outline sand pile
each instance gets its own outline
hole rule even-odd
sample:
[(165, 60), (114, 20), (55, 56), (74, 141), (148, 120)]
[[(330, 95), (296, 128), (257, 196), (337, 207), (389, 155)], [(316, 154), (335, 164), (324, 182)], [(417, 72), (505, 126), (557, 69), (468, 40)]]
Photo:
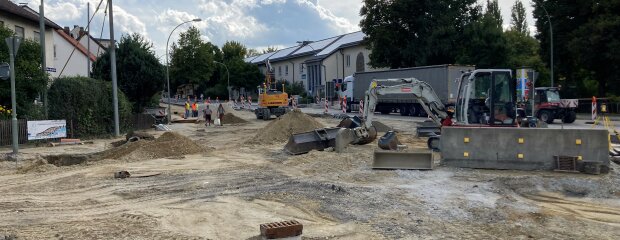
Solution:
[(204, 152), (204, 148), (185, 136), (172, 132), (166, 132), (155, 140), (141, 140), (134, 142), (129, 142), (120, 146), (99, 153), (96, 158), (101, 159), (133, 159), (138, 160), (162, 158), (174, 156), (179, 156)]
[(276, 142), (282, 142), (287, 141), (290, 136), (294, 134), (311, 131), (317, 128), (324, 128), (324, 126), (313, 118), (303, 113), (299, 110), (294, 110), (274, 120), (258, 132), (254, 137), (247, 141), (248, 143), (261, 144), (268, 144)]
[(44, 172), (58, 168), (56, 166), (48, 163), (47, 160), (43, 159), (38, 159), (28, 164), (25, 164), (17, 169), (17, 173), (22, 174), (33, 172), (39, 173)]
[(221, 118), (222, 124), (234, 124), (247, 123), (247, 121), (243, 119), (238, 117), (231, 113), (225, 113), (222, 119)]

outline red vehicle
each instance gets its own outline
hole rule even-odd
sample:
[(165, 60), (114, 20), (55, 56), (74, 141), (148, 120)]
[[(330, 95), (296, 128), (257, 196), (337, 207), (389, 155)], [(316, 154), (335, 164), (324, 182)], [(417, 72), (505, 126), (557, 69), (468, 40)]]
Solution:
[(564, 99), (566, 100), (560, 99), (559, 88), (555, 87), (536, 87), (535, 103), (536, 115), (540, 120), (550, 124), (556, 119), (561, 119), (563, 123), (573, 123), (576, 119), (576, 114), (575, 109), (577, 106), (577, 99)]

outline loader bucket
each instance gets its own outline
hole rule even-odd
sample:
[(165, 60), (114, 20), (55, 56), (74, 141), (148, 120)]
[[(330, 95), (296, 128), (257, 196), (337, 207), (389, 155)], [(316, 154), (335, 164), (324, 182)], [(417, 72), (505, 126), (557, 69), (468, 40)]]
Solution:
[(432, 152), (427, 150), (399, 151), (387, 150), (375, 150), (373, 158), (373, 162), (372, 169), (398, 169), (421, 170), (432, 170), (434, 166), (434, 161)]
[(291, 135), (288, 142), (283, 149), (288, 153), (294, 155), (302, 154), (310, 152), (312, 150), (323, 150), (329, 147), (335, 147), (338, 133), (342, 128), (323, 128), (319, 129), (316, 129), (312, 131)]
[(353, 116), (355, 117), (348, 117), (342, 120), (337, 126), (338, 127), (353, 129), (353, 128), (360, 127), (362, 123), (362, 120), (357, 116)]

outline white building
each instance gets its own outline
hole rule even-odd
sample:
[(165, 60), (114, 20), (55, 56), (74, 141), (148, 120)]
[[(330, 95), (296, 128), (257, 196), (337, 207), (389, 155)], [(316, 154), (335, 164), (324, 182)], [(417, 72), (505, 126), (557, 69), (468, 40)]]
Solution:
[(280, 50), (272, 53), (263, 54), (255, 57), (246, 58), (246, 62), (249, 62), (258, 65), (262, 72), (266, 74), (266, 62), (269, 61), (272, 67), (275, 80), (284, 80), (292, 83), (301, 81), (308, 92), (312, 95), (316, 95), (323, 96), (325, 87), (327, 84), (328, 94), (332, 97), (335, 84), (341, 82), (345, 77), (357, 72), (381, 70), (373, 68), (368, 64), (370, 51), (362, 43), (365, 34), (360, 31), (315, 41), (306, 41), (298, 45)]
[[(71, 37), (69, 31), (65, 32), (59, 25), (48, 19), (45, 19), (45, 47), (46, 57), (45, 61), (48, 72), (52, 78), (63, 76), (87, 76), (89, 69), (87, 58), (91, 57), (91, 62), (97, 58), (88, 52), (81, 44)], [(24, 5), (17, 5), (8, 0), (0, 0), (0, 25), (8, 28), (14, 31), (16, 36), (40, 42), (39, 27), (39, 17), (38, 12)]]

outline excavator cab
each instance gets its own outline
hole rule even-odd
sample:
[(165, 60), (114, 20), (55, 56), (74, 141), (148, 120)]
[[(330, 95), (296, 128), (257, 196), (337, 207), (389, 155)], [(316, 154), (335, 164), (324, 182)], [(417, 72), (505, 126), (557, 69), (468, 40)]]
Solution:
[(457, 101), (455, 121), (456, 119), (456, 125), (506, 126), (514, 126), (516, 123), (516, 83), (512, 79), (512, 70), (485, 69), (469, 72), (463, 74), (459, 86)]

